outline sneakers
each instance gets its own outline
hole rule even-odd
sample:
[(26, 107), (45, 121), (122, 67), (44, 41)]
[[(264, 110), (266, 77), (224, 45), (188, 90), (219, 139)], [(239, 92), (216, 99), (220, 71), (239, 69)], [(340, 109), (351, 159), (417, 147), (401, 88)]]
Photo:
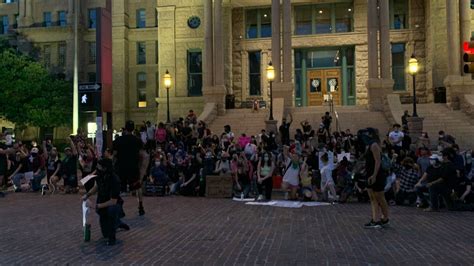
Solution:
[(376, 222), (372, 220), (370, 222), (364, 225), (364, 228), (369, 229), (381, 229), (382, 227), (382, 226), (380, 222)]
[(263, 196), (264, 195), (259, 195), (257, 199), (257, 201), (262, 201), (264, 199)]
[(129, 231), (130, 229), (130, 228), (127, 224), (123, 223), (120, 223), (118, 227), (118, 228), (122, 229), (126, 231)]

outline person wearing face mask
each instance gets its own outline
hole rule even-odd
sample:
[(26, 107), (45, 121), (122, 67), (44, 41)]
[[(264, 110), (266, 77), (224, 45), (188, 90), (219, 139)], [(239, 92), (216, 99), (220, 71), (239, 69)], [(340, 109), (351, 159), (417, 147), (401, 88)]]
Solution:
[(265, 200), (271, 200), (273, 184), (273, 179), (272, 181), (273, 174), (275, 167), (273, 159), (272, 161), (272, 156), (270, 152), (265, 152), (261, 157), (258, 163), (257, 168), (257, 188), (259, 196), (258, 196), (257, 200), (264, 200), (263, 194), (263, 190), (265, 190)]
[(119, 228), (126, 230), (130, 229), (128, 225), (124, 224), (120, 219), (124, 216), (123, 209), (123, 201), (120, 196), (120, 179), (113, 172), (112, 160), (105, 158), (98, 161), (96, 172), (97, 174), (96, 181), (94, 187), (81, 198), (84, 202), (91, 196), (97, 193), (97, 197), (95, 209), (100, 218), (99, 220), (102, 234), (106, 241), (106, 245), (114, 245), (116, 242), (116, 230)]
[(380, 140), (378, 130), (371, 128), (366, 128), (368, 129), (358, 131), (358, 137), (366, 147), (365, 160), (365, 171), (368, 183), (367, 188), (370, 200), (372, 211), (372, 218), (370, 222), (364, 225), (365, 228), (373, 228), (378, 229), (389, 225), (389, 221), (388, 204), (387, 204), (384, 193), (385, 185), (388, 174), (383, 169), (381, 164), (382, 158), (382, 150), (380, 146)]
[(452, 161), (454, 157), (454, 152), (451, 148), (447, 148), (442, 151), (442, 159), (440, 164), (437, 169), (435, 178), (426, 183), (426, 187), (429, 189), (430, 201), (430, 207), (424, 211), (435, 212), (439, 210), (440, 202), (440, 198), (443, 199), (448, 209), (452, 209), (453, 203), (452, 205), (451, 192), (455, 187), (457, 183), (457, 172), (455, 167)]
[(417, 195), (419, 199), (419, 203), (417, 205), (418, 208), (427, 208), (429, 205), (429, 199), (427, 195), (429, 195), (429, 190), (427, 184), (432, 182), (440, 178), (441, 178), (441, 174), (440, 170), (442, 158), (438, 154), (434, 154), (429, 157), (429, 161), (430, 165), (426, 169), (422, 176), (416, 184), (415, 186)]
[(227, 152), (223, 152), (221, 156), (221, 158), (216, 164), (216, 168), (214, 171), (214, 173), (220, 175), (230, 173), (231, 169), (231, 167), (229, 159), (229, 155)]
[(155, 160), (150, 172), (150, 174), (147, 181), (154, 185), (160, 186), (163, 188), (162, 192), (164, 193), (165, 189), (164, 189), (168, 184), (170, 181), (166, 171), (166, 162), (162, 156), (160, 153)]

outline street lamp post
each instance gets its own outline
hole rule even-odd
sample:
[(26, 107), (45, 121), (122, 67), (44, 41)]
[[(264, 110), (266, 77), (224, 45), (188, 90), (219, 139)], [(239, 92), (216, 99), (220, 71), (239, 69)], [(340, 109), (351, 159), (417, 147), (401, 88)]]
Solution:
[(412, 76), (413, 84), (413, 117), (418, 117), (417, 113), (416, 98), (416, 75), (418, 71), (418, 62), (414, 54), (413, 54), (409, 60), (409, 72)]
[(164, 85), (166, 89), (167, 93), (167, 123), (168, 125), (171, 121), (170, 120), (170, 112), (169, 95), (169, 90), (172, 82), (171, 75), (170, 75), (168, 70), (166, 70), (166, 72), (163, 78)]
[(270, 89), (270, 113), (269, 120), (272, 121), (274, 120), (273, 115), (273, 100), (272, 85), (273, 81), (275, 78), (275, 70), (271, 62), (270, 62), (267, 68), (266, 67), (267, 80), (269, 81)]

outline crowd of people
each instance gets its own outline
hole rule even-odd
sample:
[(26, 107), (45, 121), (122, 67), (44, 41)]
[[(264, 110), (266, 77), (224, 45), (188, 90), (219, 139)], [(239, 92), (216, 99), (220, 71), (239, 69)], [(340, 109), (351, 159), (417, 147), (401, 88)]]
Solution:
[(229, 176), (233, 183), (233, 196), (239, 198), (254, 198), (258, 200), (272, 200), (274, 181), (281, 182), (281, 188), (287, 200), (326, 201), (343, 203), (354, 200), (372, 203), (373, 217), (366, 227), (382, 227), (388, 223), (388, 205), (401, 205), (416, 206), (427, 211), (472, 209), (474, 203), (472, 151), (461, 152), (453, 137), (441, 131), (436, 144), (424, 133), (413, 142), (405, 127), (397, 124), (383, 137), (376, 129), (367, 128), (353, 134), (349, 129), (341, 132), (331, 130), (332, 119), (330, 113), (325, 113), (315, 131), (308, 121), (302, 121), (294, 136), (290, 136), (293, 118), (283, 119), (277, 133), (264, 130), (254, 135), (234, 134), (230, 125), (226, 125), (220, 134), (211, 131), (204, 121), (198, 121), (196, 114), (191, 110), (186, 117), (169, 124), (144, 122), (142, 126), (137, 126), (129, 120), (111, 149), (107, 149), (101, 157), (82, 132), (69, 139), (68, 146), (61, 152), (48, 140), (28, 146), (18, 142), (3, 146), (0, 150), (0, 184), (5, 188), (11, 187), (16, 192), (30, 191), (45, 193), (78, 193), (81, 178), (91, 175), (98, 176), (84, 185), (88, 197), (99, 189), (94, 187), (101, 175), (118, 176), (119, 185), (108, 186), (115, 191), (102, 199), (106, 203), (113, 193), (113, 200), (122, 201), (120, 196), (133, 191), (138, 197), (139, 214), (144, 215), (142, 192), (148, 186), (159, 186), (163, 188), (163, 194), (191, 196), (204, 196), (206, 192), (206, 177), (210, 175)]

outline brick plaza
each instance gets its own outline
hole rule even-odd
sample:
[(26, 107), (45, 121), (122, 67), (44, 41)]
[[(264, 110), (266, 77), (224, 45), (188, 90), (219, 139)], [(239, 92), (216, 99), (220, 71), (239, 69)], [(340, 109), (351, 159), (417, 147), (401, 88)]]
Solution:
[(188, 198), (182, 197), (146, 198), (145, 205), (147, 213), (144, 217), (137, 217), (135, 198), (126, 197), (125, 210), (127, 214), (124, 220), (132, 229), (127, 232), (118, 232), (118, 245), (109, 248), (103, 244), (96, 215), (92, 215), (92, 242), (83, 243), (81, 203), (79, 195), (65, 195), (43, 196), (28, 193), (16, 194), (9, 193), (6, 198), (0, 198), (1, 235), (0, 240), (0, 265), (122, 264), (159, 265), (301, 265), (341, 264), (360, 265), (375, 264), (390, 265), (397, 264), (414, 265), (439, 264), (473, 265), (474, 257), (474, 212), (453, 212), (425, 213), (415, 208), (391, 207), (392, 225), (390, 229), (376, 230), (363, 229), (362, 224), (368, 221), (369, 204), (349, 204), (292, 209), (264, 206), (250, 206), (227, 199)]

